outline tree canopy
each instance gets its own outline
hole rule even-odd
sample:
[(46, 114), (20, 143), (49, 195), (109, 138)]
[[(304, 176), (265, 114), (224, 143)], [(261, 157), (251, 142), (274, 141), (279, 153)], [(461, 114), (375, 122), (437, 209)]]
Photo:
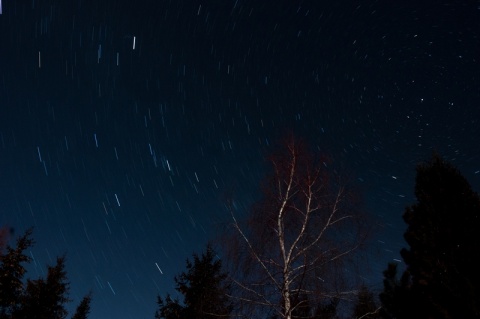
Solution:
[[(267, 159), (271, 169), (261, 185), (261, 197), (246, 214), (242, 212), (237, 214), (233, 201), (229, 206), (232, 217), (232, 226), (224, 242), (225, 248), (233, 266), (232, 279), (234, 289), (234, 299), (241, 305), (242, 315), (250, 317), (262, 317), (265, 312), (279, 318), (312, 318), (322, 313), (324, 318), (333, 317), (340, 300), (353, 296), (354, 285), (352, 273), (345, 272), (348, 262), (353, 261), (368, 236), (367, 215), (358, 201), (358, 194), (352, 184), (343, 179), (341, 175), (329, 166), (334, 166), (328, 157), (312, 151), (304, 141), (290, 136), (280, 142), (277, 149), (268, 155)], [(237, 217), (243, 213), (245, 218)]]
[(225, 280), (227, 276), (222, 270), (222, 261), (218, 259), (214, 250), (211, 245), (207, 245), (205, 252), (200, 256), (194, 253), (193, 256), (193, 261), (187, 259), (186, 264), (186, 270), (174, 278), (176, 285), (176, 289), (183, 297), (182, 303), (177, 299), (172, 299), (168, 293), (165, 299), (158, 296), (157, 301), (159, 309), (155, 312), (155, 318), (176, 319), (199, 318), (228, 318), (232, 310), (232, 307), (228, 297), (229, 287)]
[(396, 269), (391, 265), (385, 273), (385, 291), (380, 295), (386, 315), (393, 318), (412, 318), (412, 314), (418, 318), (480, 318), (480, 273), (476, 268), (475, 258), (480, 246), (480, 238), (477, 233), (480, 228), (480, 200), (478, 194), (473, 191), (469, 183), (453, 165), (445, 161), (435, 153), (429, 162), (418, 165), (415, 186), (416, 203), (406, 208), (403, 218), (408, 226), (404, 236), (409, 248), (402, 249), (401, 254), (407, 268), (399, 282), (396, 278)]
[[(67, 317), (66, 303), (70, 301), (68, 297), (69, 287), (69, 283), (65, 269), (65, 256), (58, 257), (54, 266), (48, 266), (46, 278), (31, 279), (23, 280), (26, 273), (25, 264), (30, 262), (31, 258), (25, 254), (26, 249), (31, 248), (34, 243), (32, 236), (32, 229), (28, 229), (22, 236), (18, 238), (15, 247), (7, 245), (5, 254), (0, 255), (0, 319), (63, 319)], [(77, 310), (78, 315), (75, 319), (85, 318), (88, 313), (89, 306), (91, 299), (89, 295), (82, 302)]]

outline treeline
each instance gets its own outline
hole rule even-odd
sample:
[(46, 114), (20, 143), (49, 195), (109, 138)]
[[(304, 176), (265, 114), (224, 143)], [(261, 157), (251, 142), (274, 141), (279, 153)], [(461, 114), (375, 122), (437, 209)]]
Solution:
[(193, 261), (187, 260), (187, 269), (175, 278), (177, 294), (181, 300), (172, 298), (169, 294), (164, 298), (158, 297), (156, 319), (211, 318), (262, 318), (269, 319), (316, 318), (320, 319), (347, 318), (379, 319), (402, 318), (442, 319), (453, 318), (480, 318), (480, 273), (477, 269), (476, 256), (480, 251), (480, 198), (457, 169), (435, 153), (428, 162), (417, 165), (415, 190), (416, 202), (405, 209), (403, 216), (407, 229), (404, 235), (408, 247), (401, 250), (405, 270), (400, 274), (396, 263), (387, 264), (383, 273), (383, 291), (378, 291), (352, 279), (360, 259), (356, 259), (368, 246), (369, 223), (366, 213), (359, 208), (355, 190), (331, 168), (327, 159), (315, 157), (301, 142), (290, 139), (268, 158), (272, 169), (262, 188), (262, 196), (242, 222), (237, 218), (233, 199), (228, 205), (232, 220), (217, 248), (222, 256), (220, 260), (210, 243), (201, 256), (194, 254)]
[[(226, 205), (231, 221), (218, 236), (212, 240), (201, 254), (194, 253), (186, 262), (186, 269), (175, 277), (176, 295), (157, 296), (157, 311), (153, 314), (156, 319), (229, 318), (301, 319), (368, 318), (372, 319), (409, 318), (480, 318), (480, 272), (476, 271), (475, 257), (480, 248), (480, 238), (477, 234), (480, 224), (480, 198), (457, 169), (435, 153), (428, 162), (417, 165), (415, 189), (416, 202), (405, 209), (403, 216), (407, 229), (404, 236), (408, 246), (400, 251), (405, 267), (400, 271), (396, 263), (389, 263), (379, 278), (383, 278), (383, 290), (377, 291), (360, 280), (364, 253), (368, 251), (373, 222), (361, 207), (361, 196), (346, 176), (341, 176), (330, 158), (317, 156), (303, 143), (292, 138), (285, 141), (267, 158), (272, 169), (261, 185), (261, 196), (248, 213), (238, 214), (234, 198), (227, 198)], [(0, 256), (0, 318), (65, 318), (69, 284), (64, 268), (65, 257), (58, 257), (56, 265), (48, 267), (47, 278), (24, 281), (25, 269), (22, 264), (30, 262), (30, 257), (23, 252), (34, 243), (28, 230), (17, 242), (14, 248), (7, 246)], [(90, 309), (91, 293), (81, 301), (72, 319), (87, 318)]]
[[(17, 239), (15, 247), (7, 246), (0, 256), (0, 319), (55, 319), (66, 318), (68, 313), (65, 307), (68, 302), (69, 283), (65, 269), (65, 256), (57, 257), (55, 265), (48, 266), (47, 274), (46, 278), (41, 278), (34, 280), (30, 279), (24, 280), (24, 276), (26, 272), (25, 264), (31, 262), (31, 257), (26, 254), (26, 250), (32, 247), (34, 243), (32, 236), (32, 229), (28, 229), (25, 234)], [(74, 319), (86, 319), (90, 310), (91, 294), (87, 294), (77, 307), (76, 311), (71, 318)], [(0, 236), (0, 248), (3, 248), (4, 242), (8, 236), (9, 229), (4, 228)]]

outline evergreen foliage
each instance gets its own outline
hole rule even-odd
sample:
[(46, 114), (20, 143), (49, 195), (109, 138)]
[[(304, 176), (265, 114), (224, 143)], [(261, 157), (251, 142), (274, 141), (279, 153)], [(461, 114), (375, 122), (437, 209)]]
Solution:
[(379, 296), (382, 307), (380, 311), (381, 318), (391, 319), (396, 318), (410, 318), (415, 313), (414, 306), (416, 302), (418, 302), (417, 298), (413, 296), (414, 292), (410, 291), (410, 276), (407, 270), (404, 272), (400, 279), (397, 278), (398, 266), (396, 263), (389, 263), (387, 269), (383, 272), (384, 278), (383, 282), (384, 286), (384, 290)]
[(185, 318), (228, 318), (232, 310), (232, 307), (226, 294), (229, 288), (225, 281), (227, 275), (222, 272), (222, 265), (221, 260), (215, 258), (216, 254), (211, 246), (207, 245), (206, 251), (200, 256), (193, 254), (193, 262), (189, 260), (186, 261), (186, 271), (175, 277), (176, 289), (183, 297), (182, 305), (177, 299), (172, 299), (168, 294), (164, 301), (159, 295), (157, 301), (159, 308), (155, 315), (155, 318), (176, 319)]
[(34, 242), (31, 237), (32, 233), (32, 229), (28, 229), (25, 234), (17, 239), (16, 247), (6, 246), (6, 253), (0, 256), (0, 319), (8, 318), (19, 309), (24, 288), (22, 280), (26, 270), (23, 264), (30, 262), (31, 258), (25, 254), (25, 250), (33, 246)]
[(70, 301), (67, 297), (69, 288), (69, 284), (65, 270), (65, 256), (58, 257), (55, 266), (48, 266), (47, 279), (40, 278), (36, 280), (27, 280), (27, 284), (25, 293), (22, 299), (22, 306), (16, 317), (22, 318), (39, 319), (64, 319), (67, 315), (67, 311), (65, 308), (65, 304)]
[[(24, 284), (24, 276), (26, 272), (24, 264), (30, 262), (31, 258), (25, 254), (25, 250), (33, 246), (32, 229), (28, 229), (17, 241), (15, 249), (7, 245), (5, 254), (0, 255), (0, 319), (63, 319), (67, 317), (66, 303), (70, 301), (68, 298), (69, 284), (65, 267), (65, 256), (57, 258), (55, 266), (48, 266), (47, 277), (33, 280), (28, 278)], [(88, 311), (90, 300), (90, 295), (88, 299), (83, 306)], [(75, 318), (75, 319), (86, 318), (86, 316)], [(84, 310), (85, 315), (89, 312)]]
[(400, 251), (407, 268), (400, 282), (395, 282), (393, 270), (390, 265), (385, 274), (386, 285), (384, 293), (380, 296), (385, 312), (393, 318), (431, 318), (480, 318), (479, 302), (480, 298), (480, 274), (476, 269), (475, 259), (480, 245), (480, 238), (477, 233), (480, 228), (480, 200), (467, 181), (455, 167), (435, 154), (430, 161), (417, 167), (415, 191), (417, 202), (406, 209), (403, 217), (408, 226), (404, 236), (410, 248)]
[(77, 308), (75, 313), (72, 319), (87, 319), (90, 312), (90, 304), (92, 299), (91, 294), (92, 293), (89, 293), (83, 298), (81, 302)]

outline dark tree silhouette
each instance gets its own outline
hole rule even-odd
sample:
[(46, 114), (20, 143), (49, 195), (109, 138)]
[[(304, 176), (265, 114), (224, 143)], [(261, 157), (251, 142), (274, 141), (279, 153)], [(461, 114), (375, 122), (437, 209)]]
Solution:
[(216, 258), (216, 254), (211, 245), (207, 245), (206, 251), (200, 256), (193, 254), (193, 262), (187, 259), (186, 264), (187, 270), (174, 278), (176, 285), (176, 290), (184, 296), (182, 305), (177, 299), (173, 300), (168, 294), (164, 301), (159, 295), (157, 301), (159, 308), (155, 314), (155, 318), (163, 318), (167, 319), (182, 318), (228, 318), (232, 310), (230, 303), (227, 295), (229, 288), (225, 280), (227, 276), (222, 270), (222, 263), (220, 259)]
[[(475, 260), (480, 244), (478, 233), (480, 226), (480, 200), (467, 181), (453, 165), (444, 161), (439, 155), (435, 154), (430, 161), (417, 167), (415, 191), (417, 202), (406, 209), (403, 217), (408, 226), (404, 236), (410, 248), (400, 251), (406, 265), (406, 271), (399, 286), (406, 288), (408, 297), (397, 287), (397, 293), (400, 292), (400, 298), (391, 298), (385, 305), (384, 300), (391, 293), (385, 290), (382, 302), (387, 313), (393, 314), (397, 318), (406, 318), (414, 314), (416, 318), (480, 318), (480, 277)], [(406, 315), (394, 313), (403, 308)]]
[(92, 299), (92, 295), (91, 292), (85, 296), (82, 300), (77, 308), (75, 313), (72, 319), (87, 319), (90, 312), (90, 304)]
[[(47, 279), (41, 278), (34, 280), (28, 278), (24, 284), (24, 276), (26, 272), (23, 264), (31, 261), (31, 258), (25, 254), (25, 250), (33, 246), (32, 229), (28, 229), (17, 241), (15, 249), (9, 246), (6, 247), (6, 253), (0, 256), (0, 319), (61, 319), (66, 318), (67, 312), (64, 305), (69, 301), (68, 296), (69, 284), (65, 268), (65, 256), (58, 257), (55, 266), (48, 266)], [(87, 306), (89, 306), (90, 298), (88, 295), (88, 301)]]
[(63, 319), (68, 315), (64, 304), (70, 301), (67, 297), (69, 286), (65, 269), (65, 257), (57, 257), (56, 266), (48, 266), (47, 279), (40, 278), (36, 280), (28, 280), (25, 293), (22, 299), (22, 308), (15, 317), (17, 318), (46, 319)]
[[(291, 316), (292, 319), (336, 319), (340, 318), (337, 313), (338, 308), (339, 300), (335, 298), (324, 298), (321, 301), (315, 300), (312, 302), (305, 294), (300, 296), (294, 296), (291, 301), (292, 308), (293, 308)], [(279, 315), (275, 314), (268, 317), (271, 319), (278, 319), (283, 318)]]
[(294, 318), (297, 312), (305, 313), (304, 305), (308, 304), (310, 318), (321, 311), (325, 314), (336, 309), (340, 300), (353, 296), (354, 286), (349, 281), (353, 276), (344, 271), (348, 261), (354, 258), (364, 243), (368, 233), (366, 225), (367, 215), (358, 204), (358, 193), (330, 167), (331, 161), (312, 152), (304, 142), (291, 137), (281, 142), (278, 149), (267, 158), (272, 169), (261, 189), (261, 198), (252, 208), (244, 221), (236, 217), (236, 205), (232, 200), (228, 205), (231, 212), (233, 222), (224, 241), (226, 252), (234, 270), (230, 271), (234, 289), (233, 297), (243, 315), (253, 318), (257, 315), (261, 318), (265, 313), (284, 319)]
[(5, 248), (7, 244), (11, 233), (12, 233), (13, 229), (5, 226), (0, 228), (0, 256), (2, 256)]
[(314, 315), (313, 319), (338, 319), (339, 317), (337, 313), (338, 303), (339, 305), (339, 299), (335, 298), (333, 298), (328, 300), (320, 302), (320, 304), (318, 305)]
[(415, 293), (416, 292), (410, 290), (411, 281), (409, 272), (405, 271), (399, 280), (397, 275), (398, 269), (398, 264), (394, 263), (389, 263), (387, 269), (383, 272), (384, 278), (383, 282), (384, 286), (384, 290), (380, 293), (379, 298), (381, 303), (380, 316), (382, 318), (390, 319), (399, 318), (416, 318), (420, 313), (421, 307), (416, 303), (420, 302)]
[(165, 319), (177, 319), (186, 318), (186, 316), (184, 308), (177, 299), (172, 299), (168, 293), (164, 301), (160, 296), (157, 296), (157, 303), (159, 307), (155, 314), (155, 318), (158, 319), (164, 318)]
[(373, 319), (380, 318), (379, 313), (379, 307), (377, 307), (375, 300), (374, 295), (366, 286), (362, 286), (358, 293), (356, 303), (353, 310), (353, 318), (358, 319), (362, 318), (363, 319)]
[(32, 229), (28, 229), (24, 235), (17, 239), (16, 245), (15, 249), (8, 245), (6, 248), (6, 253), (0, 256), (0, 318), (10, 318), (12, 314), (20, 308), (21, 299), (23, 295), (23, 278), (26, 272), (23, 264), (30, 262), (31, 258), (25, 254), (25, 250), (31, 247), (34, 242), (31, 237), (32, 233)]

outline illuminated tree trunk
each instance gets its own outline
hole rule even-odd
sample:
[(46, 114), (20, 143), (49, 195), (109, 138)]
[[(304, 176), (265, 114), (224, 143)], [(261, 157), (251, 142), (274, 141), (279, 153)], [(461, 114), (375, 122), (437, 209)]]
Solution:
[[(358, 249), (365, 236), (362, 223), (365, 219), (360, 210), (354, 204), (353, 196), (327, 168), (326, 162), (315, 160), (304, 146), (292, 139), (287, 141), (284, 151), (269, 158), (274, 169), (263, 191), (263, 199), (254, 206), (244, 226), (234, 215), (234, 202), (230, 206), (234, 228), (238, 236), (225, 243), (236, 265), (241, 268), (232, 279), (238, 289), (236, 294), (231, 296), (244, 305), (256, 307), (266, 307), (278, 317), (289, 319), (295, 318), (295, 310), (307, 303), (318, 304), (323, 300), (342, 297), (352, 291), (339, 291), (334, 272), (338, 272), (338, 263)], [(251, 310), (250, 317), (257, 310)]]

